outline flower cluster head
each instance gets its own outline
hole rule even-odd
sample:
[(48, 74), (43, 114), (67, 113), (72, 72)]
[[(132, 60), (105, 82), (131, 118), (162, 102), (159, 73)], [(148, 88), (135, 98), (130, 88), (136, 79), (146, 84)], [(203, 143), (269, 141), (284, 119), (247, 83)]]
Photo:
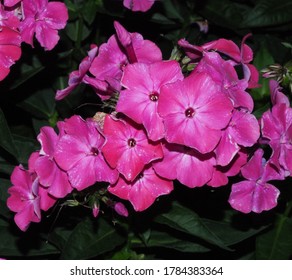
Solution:
[(34, 46), (34, 35), (40, 44), (45, 50), (51, 50), (55, 47), (59, 40), (58, 30), (65, 28), (68, 18), (68, 12), (64, 3), (52, 1), (53, 2), (48, 2), (48, 0), (5, 0), (0, 2), (0, 82), (9, 74), (10, 68), (21, 56), (21, 43), (24, 42)]
[[(41, 218), (41, 211), (49, 208), (59, 199), (64, 199), (73, 192), (86, 192), (86, 202), (67, 200), (68, 205), (83, 205), (90, 208), (94, 217), (100, 215), (101, 202), (115, 210), (119, 215), (128, 216), (128, 211), (124, 204), (116, 199), (128, 200), (136, 211), (145, 211), (161, 196), (169, 194), (173, 189), (175, 180), (189, 188), (208, 186), (215, 188), (227, 185), (231, 176), (240, 175), (246, 180), (233, 184), (229, 200), (230, 205), (235, 209), (245, 213), (270, 210), (277, 205), (279, 190), (268, 182), (272, 180), (282, 180), (292, 172), (291, 149), (292, 125), (292, 112), (288, 100), (275, 81), (271, 81), (272, 110), (266, 112), (259, 122), (252, 113), (254, 105), (248, 89), (258, 86), (258, 72), (252, 64), (253, 51), (244, 43), (248, 36), (244, 38), (240, 48), (232, 41), (221, 39), (199, 46), (192, 45), (183, 39), (178, 42), (195, 67), (183, 74), (183, 62), (176, 60), (163, 60), (159, 47), (139, 34), (128, 32), (120, 23), (114, 22), (116, 33), (100, 46), (91, 45), (88, 55), (82, 60), (78, 68), (69, 75), (68, 87), (57, 91), (56, 100), (63, 99), (81, 83), (89, 85), (105, 105), (110, 104), (111, 113), (99, 112), (93, 117), (85, 119), (76, 115), (57, 123), (58, 132), (50, 127), (43, 127), (37, 138), (42, 148), (33, 155), (29, 171), (17, 166), (12, 176), (11, 196), (8, 201), (9, 208), (16, 213), (15, 219), (21, 229), (25, 230), (30, 222), (38, 222)], [(52, 13), (64, 23), (62, 5), (54, 2), (22, 0), (22, 4), (26, 6), (27, 16), (22, 22), (20, 29), (27, 27), (24, 37), (27, 42), (31, 43), (33, 32), (39, 41), (45, 31), (52, 39), (48, 45), (46, 40), (40, 42), (48, 50), (57, 40), (56, 30), (64, 27), (62, 23), (51, 20), (32, 21), (36, 14), (47, 13), (45, 19)], [(133, 9), (146, 9), (151, 1), (123, 1)], [(263, 150), (258, 147), (262, 143), (269, 145), (273, 151), (270, 159), (265, 159)], [(242, 67), (243, 77), (239, 78), (237, 67)], [(25, 217), (25, 222), (21, 225), (21, 217)], [(19, 181), (18, 176), (25, 178), (23, 182)]]

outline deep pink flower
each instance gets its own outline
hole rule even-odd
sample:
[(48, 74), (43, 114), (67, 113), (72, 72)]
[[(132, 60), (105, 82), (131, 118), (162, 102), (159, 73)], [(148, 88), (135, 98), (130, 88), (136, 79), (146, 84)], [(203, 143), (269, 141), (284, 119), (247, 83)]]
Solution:
[(167, 180), (160, 177), (156, 174), (152, 168), (148, 166), (145, 170), (142, 171), (136, 179), (132, 183), (126, 180), (121, 175), (119, 179), (114, 185), (112, 185), (108, 188), (109, 192), (123, 199), (130, 201), (136, 211), (142, 211), (146, 209), (152, 205), (157, 197), (168, 194), (173, 190), (173, 185), (172, 181)]
[(145, 132), (142, 127), (132, 122), (114, 118), (108, 114), (105, 119), (104, 128), (104, 134), (107, 140), (102, 149), (102, 152), (107, 161), (112, 168), (117, 168), (119, 172), (125, 176), (126, 180), (133, 181), (143, 169), (145, 165), (155, 160), (163, 157), (162, 147), (160, 143), (155, 143), (149, 140)]
[[(62, 90), (57, 90), (56, 95), (56, 100), (60, 100), (64, 98), (72, 92), (77, 86), (83, 82), (88, 84), (91, 80), (87, 73), (91, 65), (93, 60), (96, 56), (98, 51), (98, 47), (96, 45), (92, 45), (90, 51), (88, 51), (88, 56), (84, 58), (81, 62), (79, 66), (79, 69), (70, 73), (68, 83), (68, 87)], [(89, 78), (89, 82), (87, 81)], [(98, 80), (95, 81), (98, 82)]]
[(18, 19), (17, 14), (18, 8), (14, 9), (8, 8), (8, 9), (0, 3), (0, 25), (1, 27), (5, 26), (17, 31), (20, 23), (19, 17)]
[(23, 41), (33, 46), (33, 38), (34, 34), (41, 45), (46, 50), (50, 50), (55, 47), (59, 40), (58, 30), (65, 28), (68, 18), (68, 12), (65, 4), (64, 3), (52, 1), (53, 2), (48, 2), (48, 0), (22, 0), (23, 8), (23, 12), (24, 18), (20, 25), (20, 29)]
[(242, 149), (241, 149), (233, 158), (231, 162), (228, 165), (224, 166), (220, 166), (218, 165), (214, 167), (212, 178), (207, 184), (208, 185), (212, 187), (220, 187), (226, 185), (227, 185), (228, 181), (229, 181), (228, 177), (230, 177), (238, 175), (241, 169), (241, 167), (247, 163), (247, 158), (248, 156), (246, 151)]
[(152, 6), (156, 0), (123, 0), (123, 5), (127, 8), (131, 10), (136, 12), (137, 11), (145, 12), (149, 10)]
[(271, 101), (273, 105), (275, 105), (279, 103), (284, 103), (288, 107), (290, 106), (290, 102), (288, 97), (283, 93), (281, 91), (282, 89), (278, 82), (275, 80), (270, 80), (269, 82), (269, 86), (271, 94)]
[(162, 60), (162, 54), (159, 48), (152, 42), (148, 40), (144, 40), (141, 34), (137, 33), (130, 33), (123, 28), (119, 23), (115, 22), (115, 27), (117, 31), (117, 36), (111, 36), (108, 41), (100, 46), (98, 56), (94, 60), (89, 70), (98, 80), (106, 81), (113, 90), (119, 91), (121, 87), (120, 82), (123, 72), (124, 67), (128, 64), (137, 62), (150, 63)]
[(205, 154), (201, 154), (195, 150), (182, 145), (172, 144), (167, 144), (163, 146), (163, 150), (164, 156), (162, 160), (154, 163), (153, 167), (157, 174), (164, 178), (171, 180), (176, 179), (188, 187), (192, 188), (196, 187), (200, 187), (206, 184), (212, 177), (214, 167), (213, 167), (216, 163), (213, 153)]
[(161, 139), (164, 135), (164, 128), (162, 120), (157, 111), (159, 99), (160, 90), (163, 85), (174, 82), (177, 80), (182, 80), (183, 78), (179, 64), (175, 61), (164, 61), (151, 64), (135, 63), (126, 67), (122, 79), (121, 83), (126, 89), (121, 91), (118, 102), (115, 110), (123, 113), (139, 124), (143, 124), (147, 132), (149, 138), (154, 141)]
[(10, 7), (14, 6), (20, 2), (21, 1), (23, 0), (4, 0), (4, 5), (8, 7)]
[(71, 185), (78, 190), (82, 190), (92, 185), (97, 181), (101, 181), (113, 183), (117, 180), (118, 174), (117, 170), (111, 169), (105, 161), (101, 152), (101, 149), (105, 141), (104, 137), (99, 130), (96, 122), (89, 119), (85, 121), (80, 116), (74, 116), (64, 122), (64, 128), (65, 134), (61, 136), (55, 149), (54, 157), (57, 163), (63, 170), (67, 171)]
[(62, 198), (72, 191), (72, 187), (68, 179), (67, 173), (63, 170), (59, 168), (54, 159), (55, 149), (57, 145), (59, 138), (55, 131), (50, 127), (42, 127), (40, 133), (38, 136), (38, 140), (41, 144), (41, 150), (38, 158), (35, 163), (34, 167), (39, 179), (41, 185), (47, 188), (49, 194), (57, 198)]
[(272, 109), (264, 113), (261, 119), (261, 123), (262, 137), (268, 140), (268, 143), (274, 151), (271, 157), (271, 162), (279, 168), (283, 168), (287, 172), (287, 176), (292, 174), (292, 143), (291, 145), (292, 137), (292, 107), (287, 107), (286, 103), (276, 103), (272, 108)]
[(196, 149), (201, 153), (207, 153), (212, 151), (218, 143), (222, 133), (221, 129), (225, 128), (229, 123), (232, 113), (233, 107), (228, 97), (220, 92), (216, 84), (209, 75), (202, 73), (198, 73), (192, 75), (181, 81), (166, 85), (162, 87), (158, 107), (158, 112), (163, 119), (165, 128), (165, 137), (168, 142), (180, 144)]
[(11, 177), (11, 181), (13, 185), (8, 191), (10, 195), (7, 201), (7, 205), (10, 210), (17, 213), (14, 218), (16, 224), (22, 231), (26, 231), (31, 222), (40, 222), (41, 218), (40, 202), (40, 198), (38, 194), (39, 188), (38, 180), (34, 174), (26, 170), (21, 166), (14, 168)]
[(254, 145), (258, 139), (260, 135), (259, 125), (257, 120), (255, 116), (246, 111), (234, 110), (232, 118), (226, 129), (223, 130), (222, 136), (215, 150), (217, 163), (219, 165), (224, 166), (228, 165), (240, 149), (241, 146), (246, 147), (250, 147)]
[(243, 176), (246, 180), (232, 185), (232, 190), (229, 198), (229, 202), (233, 208), (244, 213), (254, 212), (258, 213), (269, 210), (273, 208), (277, 205), (277, 200), (280, 193), (278, 189), (274, 186), (266, 182), (273, 180), (283, 180), (282, 174), (278, 173), (276, 168), (268, 162), (267, 163), (263, 157), (264, 150), (258, 149), (248, 163), (242, 167), (241, 172)]
[(21, 38), (18, 32), (5, 26), (1, 26), (3, 27), (0, 27), (0, 81), (2, 80), (8, 75), (10, 71), (10, 67), (15, 63), (15, 61), (19, 59), (21, 55), (21, 50), (20, 46), (21, 42)]
[(196, 60), (202, 58), (207, 52), (211, 51), (215, 51), (221, 53), (230, 57), (234, 62), (234, 64), (241, 64), (243, 69), (244, 76), (244, 80), (248, 83), (248, 87), (251, 88), (258, 87), (259, 74), (255, 66), (249, 63), (253, 60), (253, 53), (250, 47), (245, 44), (246, 39), (252, 35), (248, 34), (243, 38), (240, 49), (233, 41), (224, 39), (220, 39), (213, 41), (207, 43), (201, 46), (196, 46), (189, 43), (184, 39), (179, 40), (178, 44), (185, 49), (187, 55), (192, 59)]
[(254, 105), (253, 100), (249, 93), (245, 91), (248, 85), (247, 80), (239, 80), (237, 73), (232, 62), (223, 60), (219, 54), (215, 52), (207, 52), (201, 60), (198, 66), (196, 67), (195, 72), (199, 72), (208, 73), (220, 88), (220, 90), (228, 96), (232, 100), (234, 108), (245, 108), (251, 112), (252, 112)]

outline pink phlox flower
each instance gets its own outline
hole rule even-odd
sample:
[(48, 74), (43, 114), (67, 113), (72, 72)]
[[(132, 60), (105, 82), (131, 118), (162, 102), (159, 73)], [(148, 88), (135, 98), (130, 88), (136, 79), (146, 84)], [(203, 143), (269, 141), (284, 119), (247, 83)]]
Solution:
[(84, 189), (92, 185), (96, 182), (107, 182), (114, 183), (118, 177), (118, 172), (110, 167), (105, 160), (101, 152), (101, 148), (105, 142), (105, 138), (100, 131), (96, 122), (91, 119), (84, 120), (76, 115), (66, 120), (63, 126), (65, 134), (61, 136), (55, 148), (55, 152), (54, 156), (57, 163), (63, 170), (67, 171), (71, 185), (79, 191)]
[(292, 107), (287, 107), (286, 103), (276, 103), (271, 109), (263, 114), (261, 120), (261, 125), (262, 137), (268, 140), (268, 143), (274, 151), (271, 157), (271, 162), (279, 168), (283, 168), (286, 172), (286, 176), (291, 175), (292, 171)]
[(159, 100), (160, 89), (163, 85), (174, 82), (177, 80), (182, 80), (183, 78), (179, 64), (175, 61), (162, 61), (151, 64), (137, 63), (129, 65), (125, 68), (121, 83), (125, 89), (121, 91), (118, 102), (115, 110), (123, 113), (139, 124), (143, 124), (147, 132), (149, 139), (156, 141), (164, 137), (164, 126), (162, 120), (157, 111)]
[(273, 105), (275, 105), (279, 103), (283, 103), (286, 104), (287, 107), (290, 107), (290, 103), (289, 99), (285, 94), (281, 92), (282, 89), (278, 82), (275, 80), (270, 80), (269, 82), (269, 86), (271, 94), (271, 101)]
[(71, 185), (68, 179), (67, 173), (58, 166), (54, 158), (55, 151), (59, 138), (53, 128), (49, 127), (42, 127), (40, 133), (37, 138), (41, 145), (41, 149), (38, 158), (35, 163), (35, 170), (38, 175), (40, 184), (47, 188), (49, 194), (57, 198), (62, 198), (64, 197), (73, 190)]
[(245, 108), (251, 112), (252, 112), (254, 105), (253, 100), (249, 93), (245, 91), (248, 85), (247, 81), (243, 79), (240, 81), (233, 65), (232, 61), (228, 60), (223, 60), (219, 54), (215, 52), (209, 52), (204, 55), (194, 72), (206, 72), (210, 75), (220, 88), (220, 90), (228, 96), (232, 100), (234, 108)]
[(141, 12), (145, 12), (149, 10), (152, 6), (156, 0), (123, 0), (123, 5), (127, 8), (135, 12), (139, 11)]
[(248, 33), (243, 39), (241, 43), (241, 48), (238, 47), (233, 41), (225, 39), (220, 39), (213, 41), (207, 43), (201, 46), (196, 46), (192, 45), (184, 39), (179, 40), (178, 44), (185, 50), (187, 55), (192, 59), (197, 60), (203, 57), (207, 52), (214, 51), (221, 53), (228, 56), (233, 60), (233, 64), (240, 64), (243, 68), (244, 78), (248, 83), (248, 88), (253, 88), (258, 87), (259, 74), (255, 66), (249, 63), (253, 60), (253, 53), (250, 47), (245, 44), (246, 39), (252, 35)]
[(99, 54), (94, 60), (89, 70), (95, 77), (96, 79), (108, 82), (110, 88), (118, 92), (121, 88), (120, 83), (124, 68), (127, 64), (136, 62), (151, 63), (162, 60), (162, 54), (159, 48), (152, 42), (148, 40), (144, 40), (141, 34), (137, 33), (130, 33), (123, 28), (118, 22), (115, 22), (115, 26), (117, 34), (110, 37), (108, 41), (100, 46), (99, 50)]
[(10, 68), (15, 62), (15, 61), (19, 59), (21, 55), (21, 50), (20, 46), (21, 42), (21, 38), (20, 34), (16, 31), (8, 27), (4, 26), (0, 27), (0, 81), (4, 79), (9, 73), (10, 72)]
[(254, 145), (257, 141), (260, 135), (260, 131), (258, 122), (254, 115), (246, 111), (240, 110), (234, 110), (231, 121), (228, 125), (223, 131), (222, 136), (215, 150), (217, 163), (219, 165), (224, 166), (228, 165), (240, 149), (242, 147), (250, 147)]
[(94, 79), (88, 75), (87, 76), (88, 71), (92, 64), (94, 58), (97, 56), (98, 48), (96, 45), (91, 45), (91, 49), (88, 52), (88, 56), (83, 59), (79, 66), (79, 69), (70, 73), (68, 83), (68, 87), (62, 90), (57, 90), (56, 95), (56, 100), (60, 100), (64, 98), (72, 92), (79, 84), (83, 83), (91, 85), (97, 92), (101, 89), (105, 92), (107, 88), (107, 84), (103, 81), (99, 81), (98, 79)]
[(111, 167), (116, 169), (129, 181), (133, 181), (143, 169), (146, 164), (163, 157), (161, 143), (149, 140), (142, 126), (134, 123), (129, 120), (123, 120), (114, 118), (113, 116), (107, 115), (104, 124), (104, 134), (106, 138), (106, 142), (102, 149), (105, 158)]
[(157, 175), (151, 166), (146, 166), (144, 170), (138, 175), (134, 181), (130, 182), (125, 180), (123, 176), (120, 176), (118, 181), (113, 185), (108, 188), (109, 192), (121, 198), (122, 199), (129, 200), (133, 206), (135, 211), (143, 211), (151, 206), (155, 201), (158, 196), (169, 194), (173, 189), (173, 182), (169, 180), (164, 179)]
[(0, 26), (5, 26), (17, 31), (20, 23), (19, 17), (18, 19), (17, 14), (18, 8), (14, 9), (8, 8), (3, 5), (0, 2)]
[(273, 180), (284, 180), (283, 174), (278, 171), (276, 167), (272, 165), (269, 161), (267, 162), (263, 157), (263, 153), (264, 153), (262, 149), (258, 149), (254, 154), (247, 164), (242, 167), (241, 172), (242, 176), (247, 180), (236, 183), (232, 185), (232, 190), (229, 198), (229, 202), (231, 206), (235, 209), (244, 213), (248, 213), (253, 212), (258, 213), (269, 210), (273, 208), (277, 205), (277, 200), (280, 193), (278, 189), (271, 184), (266, 182)]
[(200, 187), (206, 184), (212, 177), (214, 167), (213, 167), (216, 163), (216, 161), (213, 153), (205, 154), (201, 154), (195, 150), (185, 146), (174, 144), (170, 144), (166, 143), (163, 147), (164, 156), (162, 160), (157, 162), (153, 163), (153, 167), (157, 174), (162, 177), (167, 179), (172, 180), (176, 179), (188, 187), (192, 188), (196, 187)]
[(46, 211), (49, 209), (56, 203), (57, 199), (56, 197), (51, 195), (48, 191), (48, 188), (45, 186), (40, 184), (39, 176), (36, 172), (36, 165), (37, 161), (40, 157), (40, 153), (39, 152), (36, 152), (32, 153), (28, 160), (29, 172), (31, 172), (37, 178), (39, 185), (38, 191), (38, 195), (40, 198), (40, 209)]
[(222, 134), (221, 130), (227, 126), (231, 118), (233, 107), (231, 102), (227, 96), (219, 91), (217, 86), (210, 76), (205, 73), (196, 73), (186, 78), (182, 81), (177, 81), (174, 83), (168, 84), (162, 87), (158, 106), (158, 112), (163, 120), (165, 128), (165, 137), (168, 142), (184, 145), (195, 149), (202, 153), (208, 153), (214, 150), (220, 139)]
[(23, 12), (24, 18), (20, 25), (20, 29), (23, 41), (33, 46), (33, 38), (36, 33), (36, 37), (42, 47), (46, 50), (50, 50), (55, 47), (59, 40), (58, 30), (65, 28), (68, 18), (68, 11), (64, 3), (52, 1), (53, 2), (48, 2), (48, 0), (22, 0), (23, 8)]
[(11, 181), (13, 186), (9, 188), (8, 192), (10, 196), (7, 200), (7, 205), (10, 210), (16, 213), (14, 220), (17, 225), (22, 231), (26, 231), (29, 226), (31, 222), (40, 222), (41, 218), (40, 199), (38, 194), (39, 190), (39, 186), (38, 179), (35, 175), (36, 174), (26, 170), (21, 166), (17, 166), (12, 173), (11, 177)]
[(229, 179), (227, 178), (238, 175), (241, 169), (241, 167), (247, 163), (247, 153), (244, 149), (240, 149), (236, 154), (228, 165), (224, 166), (222, 166), (218, 165), (214, 166), (213, 174), (211, 180), (206, 184), (212, 187), (220, 187), (228, 184)]
[(23, 0), (4, 0), (4, 5), (8, 7), (12, 7), (16, 5), (17, 4)]

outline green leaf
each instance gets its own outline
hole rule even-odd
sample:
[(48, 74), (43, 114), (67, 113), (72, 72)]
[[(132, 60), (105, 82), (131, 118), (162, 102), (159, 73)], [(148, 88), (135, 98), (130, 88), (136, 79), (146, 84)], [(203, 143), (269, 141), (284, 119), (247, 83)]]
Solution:
[(264, 234), (259, 236), (256, 241), (256, 259), (267, 259), (276, 260), (287, 259), (291, 258), (292, 254), (292, 219), (282, 215), (279, 216), (274, 228)]
[(12, 165), (5, 160), (5, 159), (0, 156), (0, 173), (4, 173), (5, 174), (10, 175), (14, 168), (14, 165)]
[(59, 252), (54, 246), (48, 243), (38, 235), (27, 233), (24, 234), (20, 232), (18, 233), (12, 232), (10, 224), (0, 218), (0, 250), (1, 256), (9, 257), (9, 256), (13, 257), (36, 256), (40, 256), (47, 255), (58, 254)]
[(42, 65), (38, 59), (34, 56), (32, 59), (32, 65), (27, 64), (23, 63), (20, 68), (20, 73), (19, 78), (15, 78), (13, 81), (13, 83), (10, 89), (12, 90), (17, 88), (36, 75), (44, 69), (45, 69), (45, 66)]
[(151, 233), (150, 237), (146, 244), (147, 247), (161, 247), (171, 249), (182, 252), (193, 253), (199, 253), (206, 252), (210, 251), (210, 249), (206, 247), (195, 242), (190, 241), (185, 239), (181, 239), (173, 236), (167, 233), (168, 232), (163, 232), (154, 230)]
[(63, 259), (89, 259), (97, 256), (106, 252), (114, 250), (117, 246), (122, 245), (125, 241), (124, 237), (120, 235), (115, 227), (109, 224), (101, 218), (99, 218), (98, 221), (94, 220), (86, 219), (77, 225), (68, 239), (64, 247), (61, 257)]
[(210, 0), (203, 5), (203, 9), (199, 10), (200, 14), (201, 14), (211, 22), (217, 25), (218, 25), (229, 28), (230, 29), (235, 30), (239, 27), (242, 22), (243, 18), (243, 9), (237, 6), (236, 4), (229, 0)]
[(82, 8), (82, 13), (84, 21), (88, 24), (92, 24), (95, 19), (95, 18), (97, 11), (97, 5), (93, 2), (95, 1), (87, 1), (84, 5), (83, 10)]
[(241, 230), (237, 229), (232, 226), (231, 222), (223, 221), (217, 221), (206, 219), (202, 219), (202, 220), (207, 227), (213, 232), (215, 232), (218, 237), (222, 240), (225, 245), (230, 246), (236, 244), (253, 236), (261, 232), (265, 229), (266, 229), (266, 225), (259, 228), (249, 228), (245, 230)]
[(12, 136), (8, 125), (5, 118), (3, 111), (0, 108), (0, 132), (1, 130), (0, 137), (0, 146), (12, 155), (16, 157), (16, 158), (18, 157), (18, 153), (15, 145), (14, 140)]
[(172, 207), (170, 211), (159, 216), (154, 220), (156, 223), (163, 224), (173, 229), (198, 237), (207, 242), (214, 245), (226, 250), (231, 250), (226, 245), (222, 239), (218, 236), (216, 232), (209, 228), (207, 223), (202, 219), (193, 211), (189, 209), (184, 207), (177, 203), (173, 203)]
[(292, 2), (289, 0), (259, 0), (256, 5), (252, 10), (245, 14), (245, 17), (241, 23), (241, 27), (248, 28), (255, 27), (259, 27), (272, 26), (284, 24), (292, 21)]
[[(0, 215), (1, 215), (7, 218), (10, 218), (12, 214), (8, 208), (6, 204), (7, 199), (9, 195), (8, 192), (8, 188), (12, 185), (10, 181), (5, 179), (0, 178)], [(1, 249), (0, 252), (1, 254)]]
[(53, 90), (51, 89), (44, 89), (46, 90), (41, 90), (36, 92), (36, 93), (29, 97), (27, 99), (20, 103), (18, 103), (18, 106), (30, 113), (34, 116), (38, 118), (44, 119), (48, 119), (53, 116), (53, 115), (55, 111), (55, 94)]
[(14, 137), (14, 141), (18, 151), (19, 156), (18, 157), (18, 161), (21, 163), (27, 163), (29, 156), (30, 158), (31, 153), (35, 152), (39, 146), (37, 141), (34, 139), (29, 138), (18, 135), (13, 135)]

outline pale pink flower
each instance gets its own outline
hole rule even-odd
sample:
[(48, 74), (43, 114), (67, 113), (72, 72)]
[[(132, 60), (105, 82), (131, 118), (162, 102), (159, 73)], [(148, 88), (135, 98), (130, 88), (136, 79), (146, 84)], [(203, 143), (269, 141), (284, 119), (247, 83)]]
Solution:
[(149, 140), (142, 126), (129, 121), (117, 119), (107, 114), (104, 124), (104, 134), (107, 140), (102, 149), (105, 158), (111, 167), (116, 169), (129, 181), (133, 181), (143, 169), (145, 165), (155, 160), (163, 157), (162, 147), (160, 143), (156, 143)]
[(263, 150), (258, 149), (248, 163), (242, 167), (241, 172), (243, 176), (246, 180), (232, 185), (232, 190), (229, 198), (229, 202), (231, 206), (235, 209), (244, 213), (248, 213), (253, 212), (258, 213), (269, 210), (273, 208), (277, 205), (277, 200), (280, 193), (278, 189), (274, 186), (266, 182), (273, 180), (283, 180), (282, 174), (278, 173), (277, 169), (263, 158)]
[(152, 6), (156, 0), (123, 0), (123, 5), (127, 8), (135, 12), (139, 11), (144, 12), (148, 11)]
[(98, 216), (100, 211), (99, 204), (95, 202), (92, 208), (92, 213), (95, 218)]
[(92, 185), (97, 181), (101, 182), (101, 181), (113, 183), (118, 179), (118, 172), (107, 165), (101, 152), (102, 147), (105, 142), (105, 138), (101, 133), (96, 123), (89, 119), (85, 121), (80, 117), (76, 115), (66, 120), (63, 127), (65, 134), (61, 136), (55, 149), (54, 157), (57, 163), (63, 170), (67, 171), (71, 185), (79, 191), (84, 189)]
[(157, 162), (153, 163), (153, 167), (157, 174), (164, 178), (171, 180), (176, 179), (188, 187), (192, 188), (196, 187), (200, 187), (206, 184), (212, 177), (214, 167), (213, 167), (216, 163), (213, 153), (205, 154), (201, 154), (195, 150), (181, 145), (174, 144), (170, 144), (166, 143), (163, 147), (164, 156), (162, 160)]
[(68, 18), (68, 11), (64, 3), (52, 1), (53, 2), (48, 2), (48, 0), (22, 0), (23, 8), (23, 14), (24, 18), (20, 25), (20, 29), (23, 41), (33, 46), (33, 38), (35, 33), (37, 39), (41, 45), (46, 50), (50, 50), (55, 47), (59, 40), (58, 30), (65, 28)]
[(142, 211), (146, 209), (152, 205), (157, 197), (168, 194), (173, 190), (173, 182), (169, 180), (161, 178), (154, 172), (153, 168), (148, 166), (140, 173), (134, 181), (130, 182), (126, 180), (121, 175), (119, 179), (114, 185), (112, 185), (108, 188), (109, 192), (123, 199), (130, 201), (136, 211)]
[(1, 26), (3, 27), (0, 27), (0, 81), (4, 79), (9, 73), (10, 72), (10, 68), (15, 62), (15, 61), (19, 59), (21, 55), (21, 50), (20, 46), (21, 42), (21, 38), (18, 32), (12, 29), (5, 26)]
[(192, 75), (181, 81), (166, 85), (162, 87), (158, 107), (158, 112), (163, 119), (165, 128), (165, 137), (168, 142), (184, 145), (195, 149), (202, 153), (207, 153), (213, 151), (220, 139), (222, 133), (221, 129), (225, 128), (231, 119), (233, 106), (228, 97), (219, 91), (216, 84), (209, 75), (202, 73), (198, 73)]
[(147, 132), (148, 137), (152, 140), (156, 141), (164, 137), (164, 128), (162, 120), (157, 111), (159, 99), (160, 90), (163, 85), (174, 82), (177, 80), (182, 80), (183, 78), (179, 64), (175, 61), (163, 61), (150, 64), (136, 63), (128, 66), (125, 68), (121, 83), (125, 89), (121, 91), (118, 102), (115, 110), (123, 113), (139, 124), (143, 124)]

